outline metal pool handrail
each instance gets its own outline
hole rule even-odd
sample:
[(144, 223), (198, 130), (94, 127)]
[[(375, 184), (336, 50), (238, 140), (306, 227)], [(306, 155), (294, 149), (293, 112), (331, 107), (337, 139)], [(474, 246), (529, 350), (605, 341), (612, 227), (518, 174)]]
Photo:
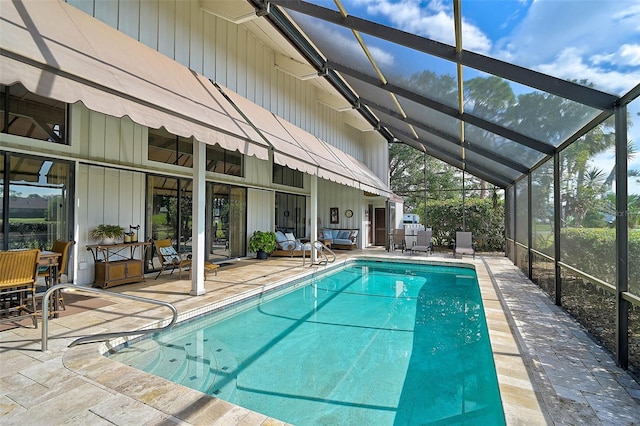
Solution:
[[(322, 242), (318, 240), (311, 244), (311, 248), (309, 251), (310, 258), (311, 260), (312, 251), (315, 249), (318, 255), (323, 256), (325, 265), (329, 263), (333, 263), (336, 259), (335, 253)], [(303, 267), (306, 263), (306, 250), (303, 246)], [(328, 256), (326, 255), (325, 251), (327, 251), (333, 256), (333, 260), (329, 260)], [(310, 264), (313, 265), (313, 263)]]
[(172, 318), (169, 324), (165, 326), (157, 328), (118, 332), (96, 334), (79, 338), (73, 341), (68, 347), (72, 347), (78, 344), (106, 340), (119, 337), (137, 335), (142, 335), (166, 330), (170, 328), (177, 322), (178, 316), (177, 309), (170, 303), (142, 297), (105, 291), (100, 289), (86, 287), (82, 287), (72, 284), (59, 284), (48, 289), (45, 293), (42, 300), (42, 336), (41, 351), (46, 351), (48, 344), (49, 297), (53, 293), (64, 288), (72, 288), (78, 291), (101, 294), (133, 300), (168, 307), (172, 312)]

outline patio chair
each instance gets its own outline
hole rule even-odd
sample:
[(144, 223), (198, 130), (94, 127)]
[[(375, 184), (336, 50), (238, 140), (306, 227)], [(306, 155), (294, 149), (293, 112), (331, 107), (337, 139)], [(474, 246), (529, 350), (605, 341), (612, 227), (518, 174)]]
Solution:
[(473, 237), (471, 232), (461, 232), (456, 232), (456, 237), (454, 247), (454, 257), (458, 254), (462, 255), (467, 254), (473, 255), (474, 260), (475, 258), (475, 245), (473, 242)]
[[(36, 249), (24, 250), (4, 251), (0, 252), (0, 322), (14, 321), (29, 317), (31, 317), (35, 328), (37, 328), (37, 319), (35, 315), (36, 309), (36, 301), (35, 297), (38, 269), (40, 257), (40, 250)], [(13, 317), (12, 314), (18, 314)]]
[(406, 249), (406, 245), (405, 232), (404, 228), (394, 229), (392, 233), (391, 250), (401, 249), (403, 253)]
[[(161, 269), (155, 278), (156, 280), (164, 270), (171, 267), (171, 275), (176, 268), (179, 270), (179, 279), (182, 279), (182, 271), (188, 268), (191, 279), (192, 259), (190, 254), (185, 258), (179, 255), (173, 246), (170, 239), (164, 239), (162, 240), (152, 240), (153, 245), (155, 246), (157, 255), (161, 265)], [(217, 276), (217, 270), (220, 265), (205, 261), (204, 266), (204, 279), (206, 280), (208, 273), (212, 272)]]
[[(58, 268), (57, 267), (58, 273), (55, 282), (59, 283), (61, 275), (66, 274), (70, 247), (76, 242), (74, 241), (66, 241), (56, 240), (53, 244), (51, 250), (53, 252), (60, 253)], [(51, 286), (50, 267), (40, 267), (38, 273), (38, 277), (44, 277), (47, 289)], [(58, 301), (60, 308), (64, 310), (65, 308), (62, 292), (58, 292)]]
[(417, 236), (416, 241), (410, 249), (412, 255), (415, 252), (427, 252), (427, 254), (431, 254), (432, 250), (432, 230), (423, 230), (417, 232)]
[(155, 279), (159, 277), (162, 272), (171, 267), (171, 275), (177, 267), (181, 273), (182, 268), (187, 268), (191, 266), (191, 256), (189, 255), (185, 258), (181, 257), (173, 246), (171, 239), (163, 239), (159, 240), (152, 240), (152, 243), (155, 247), (157, 256), (160, 262), (161, 268)]

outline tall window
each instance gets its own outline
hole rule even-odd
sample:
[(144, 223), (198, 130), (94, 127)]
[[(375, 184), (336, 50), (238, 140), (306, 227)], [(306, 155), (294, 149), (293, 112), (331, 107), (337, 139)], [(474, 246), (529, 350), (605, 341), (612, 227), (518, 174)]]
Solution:
[(20, 84), (9, 86), (0, 86), (0, 132), (61, 144), (68, 144), (67, 129), (67, 105), (63, 102), (47, 98), (28, 92), (26, 88)]
[(210, 182), (207, 186), (207, 222), (206, 226), (208, 238), (206, 244), (209, 249), (209, 260), (217, 260), (246, 255), (246, 188)]
[(42, 158), (0, 152), (0, 248), (4, 250), (20, 248), (50, 248), (55, 239), (70, 240), (73, 192), (72, 173), (73, 167), (70, 163)]
[(303, 188), (303, 173), (299, 171), (288, 168), (288, 167), (279, 165), (274, 163), (273, 168), (273, 183), (285, 185), (294, 187)]
[(306, 236), (306, 198), (305, 196), (282, 193), (277, 192), (275, 195), (275, 203), (276, 209), (275, 213), (276, 221), (276, 229), (285, 232), (292, 232), (296, 237), (301, 238)]
[[(192, 219), (192, 181), (188, 180), (162, 176), (148, 175), (147, 180), (147, 193), (150, 200), (146, 203), (152, 207), (148, 209), (147, 228), (150, 232), (150, 237), (154, 239), (171, 239), (174, 246), (180, 253), (191, 253)], [(155, 255), (152, 259), (154, 269), (160, 266)]]

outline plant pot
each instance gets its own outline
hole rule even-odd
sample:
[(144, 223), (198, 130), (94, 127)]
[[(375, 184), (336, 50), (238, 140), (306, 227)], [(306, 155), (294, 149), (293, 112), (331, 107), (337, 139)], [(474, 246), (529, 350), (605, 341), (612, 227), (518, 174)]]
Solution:
[(105, 245), (112, 245), (116, 243), (116, 241), (114, 237), (103, 237), (102, 240), (102, 244)]
[(256, 258), (262, 260), (267, 259), (268, 255), (265, 251), (262, 250), (258, 250), (256, 254)]

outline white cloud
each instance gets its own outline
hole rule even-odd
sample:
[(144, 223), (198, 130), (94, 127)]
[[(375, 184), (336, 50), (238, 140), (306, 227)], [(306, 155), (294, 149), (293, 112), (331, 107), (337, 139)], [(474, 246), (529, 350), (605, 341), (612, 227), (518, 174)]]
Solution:
[(596, 84), (596, 88), (603, 91), (611, 93), (623, 93), (629, 90), (640, 82), (640, 68), (634, 72), (621, 72), (611, 68), (599, 67), (584, 61), (585, 56), (578, 48), (572, 47), (566, 47), (558, 53), (552, 62), (539, 64), (536, 69), (544, 73), (567, 79), (577, 79), (581, 80), (585, 79)]
[[(392, 23), (392, 26), (401, 30), (425, 37), (451, 45), (455, 45), (455, 37), (453, 13), (450, 4), (437, 0), (429, 1), (425, 6), (424, 2), (416, 0), (360, 0), (355, 3), (366, 5), (367, 14), (380, 16)], [(464, 20), (463, 25), (463, 44), (466, 49), (481, 53), (489, 53), (492, 48), (492, 42), (477, 26)]]
[[(331, 43), (340, 46), (340, 53), (345, 58), (349, 58), (349, 63), (361, 66), (370, 67), (369, 62), (362, 48), (350, 31), (343, 32), (332, 28), (331, 26), (319, 20), (312, 20), (303, 15), (296, 17), (297, 22), (303, 25), (306, 32), (310, 35), (312, 39), (325, 40), (331, 40)], [(376, 61), (379, 66), (391, 66), (395, 61), (394, 54), (374, 46), (368, 45), (368, 49)]]
[(599, 54), (593, 55), (590, 59), (595, 65), (604, 64), (609, 64), (613, 66), (631, 66), (640, 67), (640, 44), (624, 44), (615, 53), (609, 54)]
[[(527, 15), (516, 29), (507, 37), (496, 42), (496, 49), (494, 54), (506, 60), (562, 78), (587, 79), (596, 84), (598, 89), (619, 94), (626, 92), (640, 82), (640, 0), (628, 0), (621, 2), (599, 1), (582, 2), (578, 1), (535, 1), (529, 9)], [(629, 68), (637, 67), (637, 70), (620, 72), (614, 69), (621, 66)]]

